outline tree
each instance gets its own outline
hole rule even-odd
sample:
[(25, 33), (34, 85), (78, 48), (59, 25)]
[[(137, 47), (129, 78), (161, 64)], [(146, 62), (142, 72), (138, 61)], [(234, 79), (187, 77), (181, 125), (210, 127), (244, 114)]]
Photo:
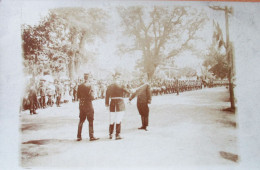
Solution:
[[(70, 78), (72, 79), (74, 78), (74, 74), (78, 69), (81, 63), (87, 62), (90, 56), (88, 51), (85, 48), (85, 44), (88, 42), (93, 42), (96, 37), (104, 37), (106, 30), (106, 22), (107, 16), (106, 12), (101, 9), (93, 8), (89, 9), (79, 8), (59, 8), (57, 9), (52, 9), (47, 16), (40, 21), (39, 25), (33, 27), (25, 25), (22, 30), (23, 46), (24, 53), (25, 59), (29, 58), (33, 55), (36, 57), (38, 57), (40, 53), (45, 56), (48, 56), (49, 63), (54, 72), (55, 72), (68, 69)], [(64, 65), (67, 67), (64, 69)]]
[(40, 25), (32, 27), (32, 26), (23, 24), (25, 25), (22, 25), (22, 44), (24, 63), (24, 64), (27, 69), (28, 67), (27, 72), (31, 72), (35, 77), (37, 74), (37, 69), (38, 71), (37, 64), (38, 64), (45, 60), (47, 59), (41, 55), (44, 52), (45, 48), (45, 44), (46, 44), (48, 40), (48, 36), (46, 36), (46, 31), (44, 26), (40, 24)]
[(74, 73), (77, 73), (81, 62), (82, 63), (88, 62), (90, 57), (89, 53), (85, 48), (85, 44), (88, 42), (93, 42), (96, 37), (104, 37), (106, 30), (106, 24), (107, 14), (101, 9), (93, 8), (87, 10), (83, 8), (59, 8), (51, 10), (52, 15), (56, 18), (52, 24), (54, 28), (58, 26), (62, 26), (60, 30), (54, 29), (55, 34), (53, 34), (52, 42), (54, 45), (52, 48), (56, 50), (63, 51), (67, 57), (69, 74), (70, 78), (73, 79), (74, 77)]
[(224, 42), (224, 46), (226, 51), (226, 55), (228, 68), (228, 76), (229, 84), (230, 100), (231, 106), (230, 110), (234, 112), (235, 110), (235, 104), (234, 89), (234, 85), (233, 80), (235, 75), (234, 66), (234, 60), (233, 62), (234, 54), (234, 50), (232, 42), (229, 41), (229, 22), (228, 24), (229, 14), (233, 15), (233, 9), (234, 8), (225, 6), (223, 9), (223, 7), (215, 6), (209, 6), (211, 9), (219, 11), (224, 11), (225, 13), (225, 17), (226, 35), (226, 42), (222, 41)]
[(210, 67), (209, 71), (213, 73), (217, 78), (219, 78), (223, 79), (228, 77), (228, 62), (227, 57), (225, 53), (225, 43), (223, 39), (223, 36), (222, 31), (220, 28), (219, 24), (214, 21), (213, 20), (213, 25), (214, 29), (213, 33), (212, 42), (208, 49), (209, 52), (208, 53), (205, 57), (206, 57), (203, 64), (206, 68)]
[(63, 22), (65, 28), (69, 30), (69, 37), (71, 49), (69, 51), (69, 63), (70, 77), (73, 77), (73, 72), (78, 70), (79, 64), (82, 61), (86, 61), (88, 53), (85, 48), (85, 44), (88, 42), (93, 42), (97, 36), (103, 38), (106, 33), (106, 22), (108, 16), (104, 10), (95, 8), (89, 9), (87, 10), (83, 8), (58, 8), (51, 11), (60, 18)]
[(197, 71), (194, 69), (190, 67), (183, 67), (185, 68), (181, 68), (179, 71), (179, 75), (182, 76), (188, 77), (188, 78), (197, 76)]
[(194, 48), (193, 47), (190, 41), (198, 39), (196, 32), (200, 29), (207, 19), (206, 15), (203, 11), (199, 11), (195, 9), (187, 7), (176, 7), (170, 8), (155, 6), (151, 8), (144, 8), (140, 6), (135, 6), (131, 7), (125, 8), (122, 7), (118, 8), (118, 12), (122, 20), (122, 25), (124, 29), (124, 34), (129, 37), (133, 38), (133, 42), (130, 46), (124, 45), (120, 46), (120, 51), (127, 52), (138, 51), (138, 50), (142, 52), (142, 57), (139, 61), (137, 66), (141, 67), (143, 72), (147, 74), (149, 79), (151, 79), (157, 67), (165, 60), (173, 57), (177, 55), (185, 50)]

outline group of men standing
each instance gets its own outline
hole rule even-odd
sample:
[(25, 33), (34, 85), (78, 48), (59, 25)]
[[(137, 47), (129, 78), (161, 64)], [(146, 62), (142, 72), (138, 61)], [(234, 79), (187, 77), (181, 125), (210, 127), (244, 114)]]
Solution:
[[(123, 138), (120, 136), (121, 130), (121, 126), (122, 120), (124, 116), (125, 111), (124, 94), (126, 93), (131, 94), (126, 88), (120, 85), (120, 74), (116, 72), (113, 76), (113, 83), (107, 87), (105, 101), (105, 105), (109, 113), (109, 139), (113, 139), (114, 128), (116, 132), (115, 135), (115, 140), (119, 140)], [(94, 110), (92, 102), (94, 99), (93, 87), (91, 85), (91, 76), (85, 72), (84, 77), (84, 83), (78, 86), (78, 91), (77, 93), (79, 101), (79, 108), (80, 112), (79, 117), (80, 118), (78, 126), (77, 141), (81, 141), (82, 139), (81, 133), (83, 124), (87, 118), (89, 125), (89, 135), (90, 141), (98, 140), (99, 138), (94, 137), (94, 130), (93, 126), (94, 116)], [(147, 131), (149, 112), (149, 108), (148, 104), (151, 104), (151, 91), (149, 83), (145, 79), (141, 79), (141, 85), (131, 96), (130, 94), (129, 102), (135, 97), (137, 96), (137, 106), (139, 113), (141, 117), (142, 126), (138, 129)]]

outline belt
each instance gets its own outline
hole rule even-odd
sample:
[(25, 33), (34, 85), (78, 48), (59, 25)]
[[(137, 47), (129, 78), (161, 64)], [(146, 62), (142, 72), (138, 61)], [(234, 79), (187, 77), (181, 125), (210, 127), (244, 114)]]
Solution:
[(123, 97), (111, 97), (111, 99), (123, 99)]

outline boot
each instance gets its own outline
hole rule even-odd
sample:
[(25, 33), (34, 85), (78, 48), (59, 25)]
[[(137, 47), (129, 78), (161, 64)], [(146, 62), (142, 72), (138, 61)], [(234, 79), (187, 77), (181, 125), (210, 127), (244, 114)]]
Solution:
[(89, 121), (89, 133), (90, 141), (94, 141), (99, 139), (100, 138), (95, 138), (94, 135), (93, 122), (94, 121)]
[(144, 130), (147, 131), (149, 130), (147, 129), (148, 123), (148, 116), (144, 117)]
[(112, 135), (114, 130), (114, 124), (110, 124), (109, 129), (109, 139), (112, 139)]
[(82, 139), (81, 134), (83, 123), (84, 122), (80, 121), (78, 127), (77, 140), (77, 141), (81, 141)]
[(122, 139), (120, 135), (121, 129), (121, 122), (120, 124), (116, 124), (116, 140), (118, 140)]
[(144, 127), (145, 120), (143, 116), (141, 116), (142, 126), (137, 129), (141, 130), (145, 128)]
[(90, 136), (90, 141), (100, 140), (98, 139), (100, 138), (91, 137)]

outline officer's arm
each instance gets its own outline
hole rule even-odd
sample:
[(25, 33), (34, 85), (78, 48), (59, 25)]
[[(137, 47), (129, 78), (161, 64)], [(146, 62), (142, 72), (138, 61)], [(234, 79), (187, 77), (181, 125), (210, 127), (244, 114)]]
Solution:
[(135, 97), (136, 97), (138, 90), (136, 90), (131, 96), (129, 99), (130, 101)]
[(123, 91), (128, 94), (130, 94), (130, 92), (125, 88), (123, 88)]

